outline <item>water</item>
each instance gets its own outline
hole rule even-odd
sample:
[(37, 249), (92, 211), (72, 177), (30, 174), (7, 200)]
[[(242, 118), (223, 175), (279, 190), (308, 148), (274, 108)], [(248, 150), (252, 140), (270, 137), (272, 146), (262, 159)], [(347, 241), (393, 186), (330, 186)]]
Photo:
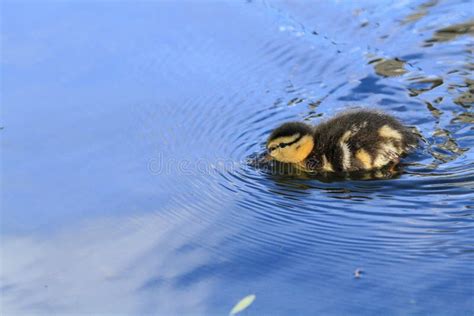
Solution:
[[(275, 2), (264, 1), (200, 2), (2, 2), (2, 109), (0, 137), (2, 142), (1, 307), (4, 315), (99, 314), (122, 315), (226, 315), (241, 298), (254, 293), (257, 299), (241, 314), (250, 315), (471, 315), (474, 311), (474, 226), (473, 37), (474, 30), (472, 2), (441, 1), (365, 1)], [(390, 179), (342, 179), (276, 174), (250, 166), (246, 161), (263, 151), (265, 139), (274, 127), (287, 120), (305, 120), (314, 124), (352, 106), (375, 107), (393, 114), (420, 132), (424, 140), (420, 148), (403, 161), (400, 174)]]

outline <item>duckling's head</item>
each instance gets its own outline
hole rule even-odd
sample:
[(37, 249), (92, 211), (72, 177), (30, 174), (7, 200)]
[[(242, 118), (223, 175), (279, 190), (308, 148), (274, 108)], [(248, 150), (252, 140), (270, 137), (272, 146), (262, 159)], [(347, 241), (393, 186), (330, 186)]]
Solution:
[(272, 158), (278, 161), (288, 163), (298, 163), (306, 159), (311, 152), (314, 146), (313, 130), (311, 126), (300, 122), (289, 122), (280, 126), (273, 131), (269, 137), (266, 145), (268, 153)]

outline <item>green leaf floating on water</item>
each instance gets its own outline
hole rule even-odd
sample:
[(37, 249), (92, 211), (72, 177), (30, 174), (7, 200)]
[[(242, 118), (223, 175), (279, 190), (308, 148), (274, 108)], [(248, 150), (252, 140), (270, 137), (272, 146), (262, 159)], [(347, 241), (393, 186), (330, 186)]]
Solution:
[(248, 307), (252, 304), (256, 297), (256, 295), (252, 294), (247, 296), (242, 299), (234, 306), (229, 314), (230, 315), (234, 315), (242, 311)]

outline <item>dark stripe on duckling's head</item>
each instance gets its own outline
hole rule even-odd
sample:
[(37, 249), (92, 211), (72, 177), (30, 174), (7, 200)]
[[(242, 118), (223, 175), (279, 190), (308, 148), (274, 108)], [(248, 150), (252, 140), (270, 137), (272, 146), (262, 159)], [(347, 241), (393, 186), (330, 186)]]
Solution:
[(287, 146), (298, 141), (302, 137), (306, 135), (312, 135), (313, 131), (312, 127), (304, 123), (298, 122), (289, 122), (285, 123), (274, 130), (270, 135), (267, 142), (267, 146), (275, 140), (279, 138), (289, 140), (286, 142), (284, 142)]
[(268, 151), (272, 151), (278, 148), (284, 148), (288, 146), (290, 146), (298, 142), (303, 136), (299, 133), (289, 136), (284, 136), (275, 138), (275, 139), (268, 142), (267, 147)]

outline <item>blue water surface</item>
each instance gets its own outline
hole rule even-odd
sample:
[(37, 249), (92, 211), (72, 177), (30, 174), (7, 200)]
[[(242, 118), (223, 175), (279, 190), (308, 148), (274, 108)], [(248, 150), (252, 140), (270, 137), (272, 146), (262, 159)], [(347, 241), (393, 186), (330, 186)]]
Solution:
[[(473, 315), (474, 311), (474, 80), (474, 11), (472, 1), (450, 0), (412, 1), (186, 1), (3, 1), (1, 5), (1, 227), (0, 306), (2, 315), (226, 315), (241, 298), (254, 293), (257, 298), (241, 315)], [(423, 139), (419, 148), (403, 161), (400, 174), (392, 178), (340, 179), (276, 174), (253, 167), (247, 160), (263, 151), (266, 137), (275, 126), (289, 120), (304, 120), (314, 124), (352, 106), (384, 109), (418, 131)]]

